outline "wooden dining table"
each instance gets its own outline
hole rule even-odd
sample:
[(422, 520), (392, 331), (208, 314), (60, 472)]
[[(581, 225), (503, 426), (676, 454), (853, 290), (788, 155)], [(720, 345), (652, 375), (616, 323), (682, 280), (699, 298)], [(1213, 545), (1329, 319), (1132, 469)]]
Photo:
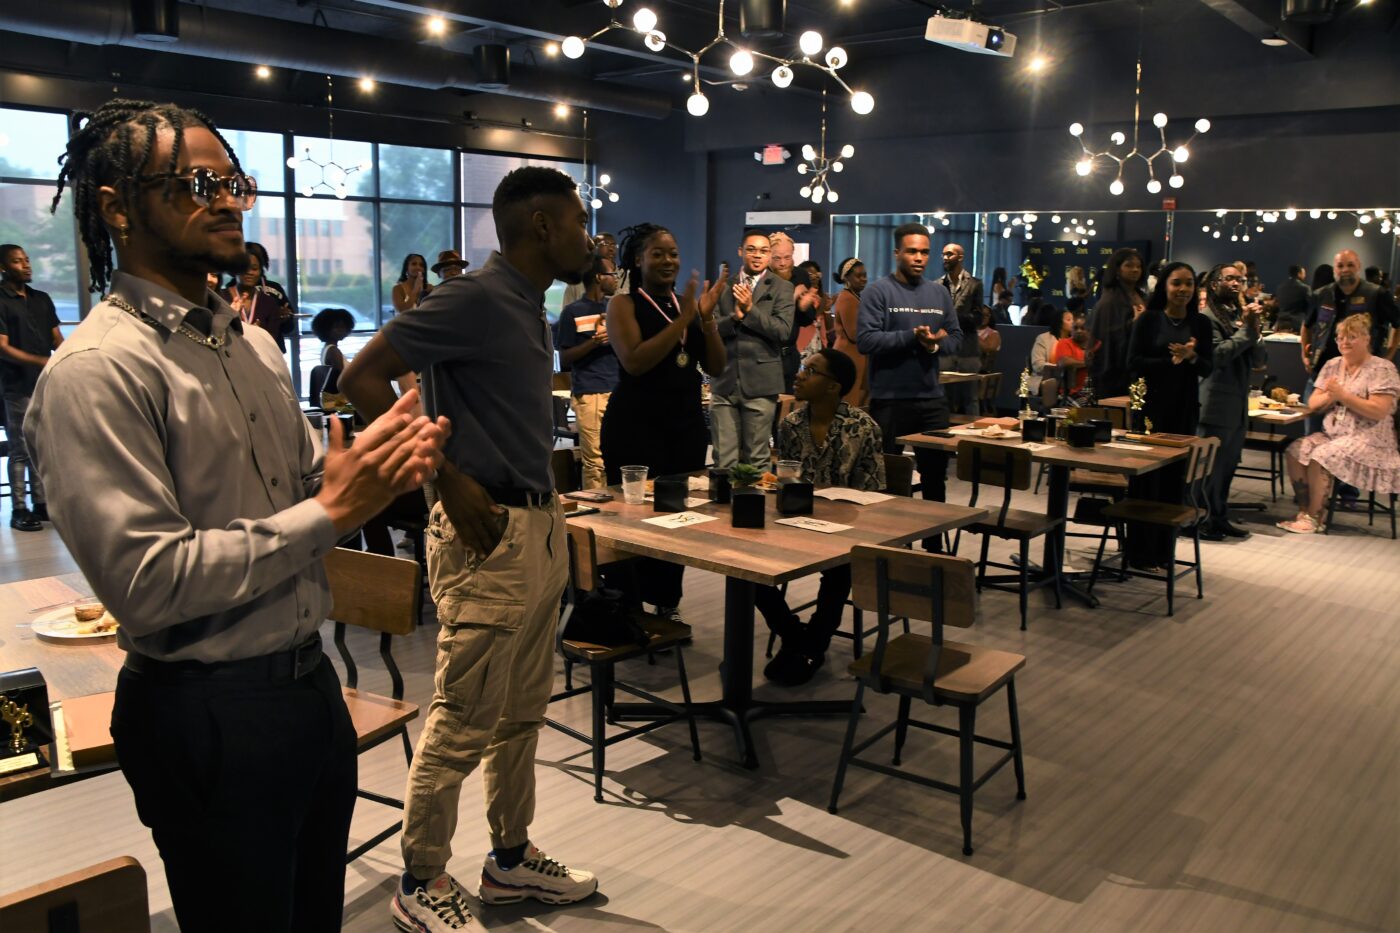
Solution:
[[(36, 667), (44, 677), (51, 708), (57, 702), (61, 711), (66, 707), (65, 722), (69, 724), (67, 751), (74, 756), (75, 768), (61, 770), (39, 769), (0, 776), (0, 801), (12, 799), (75, 780), (112, 770), (116, 764), (106, 728), (112, 696), (125, 654), (110, 637), (89, 641), (58, 642), (38, 638), (30, 625), (49, 610), (58, 610), (91, 598), (91, 590), (80, 573), (0, 584), (0, 668), (7, 671)], [(70, 715), (80, 709), (84, 717)]]
[[(1064, 442), (1048, 440), (1032, 451), (1032, 462), (1044, 464), (1049, 467), (1047, 513), (1050, 518), (1068, 519), (1070, 473), (1076, 468), (1131, 477), (1146, 474), (1187, 457), (1191, 448), (1141, 444), (1133, 444), (1134, 449), (1104, 446), (1103, 442), (1087, 448), (1073, 447)], [(1014, 433), (1006, 437), (994, 439), (968, 434), (913, 434), (899, 437), (898, 442), (914, 447), (955, 453), (960, 440), (971, 440), (985, 443), (1012, 446), (1023, 444), (1019, 435)], [(1045, 537), (1042, 565), (1030, 569), (1038, 575), (1043, 575), (1065, 551), (1065, 527), (1063, 523)], [(1078, 586), (1076, 580), (1066, 577), (1062, 581), (1064, 590), (1087, 605), (1097, 607), (1098, 600), (1087, 588)], [(1133, 443), (1125, 440), (1113, 443)]]
[[(986, 517), (988, 510), (896, 496), (867, 506), (816, 498), (812, 518), (850, 527), (830, 534), (780, 524), (774, 495), (768, 495), (764, 528), (734, 528), (729, 505), (706, 501), (690, 510), (716, 519), (670, 530), (645, 521), (659, 516), (651, 503), (631, 504), (623, 503), (620, 487), (611, 488), (615, 500), (599, 504), (596, 514), (568, 517), (568, 522), (584, 524), (594, 532), (600, 564), (626, 556), (644, 556), (716, 573), (726, 577), (720, 700), (692, 704), (696, 715), (725, 722), (733, 726), (740, 759), (748, 769), (759, 766), (749, 724), (756, 718), (773, 715), (849, 715), (849, 701), (772, 701), (753, 698), (753, 662), (755, 627), (754, 589), (759, 585), (775, 586), (850, 562), (850, 549), (857, 544), (902, 545), (967, 525)], [(618, 719), (639, 718), (645, 710), (620, 703), (614, 708)]]

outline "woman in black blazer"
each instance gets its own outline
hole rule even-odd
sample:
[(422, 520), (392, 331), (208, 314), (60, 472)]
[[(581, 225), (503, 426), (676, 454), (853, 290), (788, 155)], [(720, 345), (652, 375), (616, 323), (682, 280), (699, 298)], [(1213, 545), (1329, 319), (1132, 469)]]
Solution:
[[(1156, 431), (1194, 436), (1199, 418), (1199, 383), (1212, 369), (1210, 323), (1197, 311), (1197, 287), (1195, 271), (1187, 263), (1175, 262), (1167, 265), (1159, 276), (1146, 310), (1132, 323), (1128, 363), (1134, 375), (1143, 379), (1147, 387), (1144, 412)], [(1128, 524), (1126, 546), (1130, 565), (1138, 569), (1173, 568), (1170, 535), (1164, 530), (1132, 523)], [(1129, 495), (1133, 498), (1175, 503), (1183, 501), (1186, 463), (1179, 462), (1129, 480)]]

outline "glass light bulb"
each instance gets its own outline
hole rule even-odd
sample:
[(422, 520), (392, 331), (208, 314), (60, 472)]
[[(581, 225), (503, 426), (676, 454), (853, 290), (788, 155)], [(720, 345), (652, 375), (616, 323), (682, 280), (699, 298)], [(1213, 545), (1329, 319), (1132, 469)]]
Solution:
[(1077, 123), (1072, 123), (1069, 129), (1070, 134), (1075, 137), (1080, 137), (1084, 131), (1084, 127), (1081, 123), (1075, 122)]
[(1202, 228), (1202, 233), (1206, 233), (1210, 232), (1211, 227), (1210, 229), (1209, 225), (1203, 225)]
[(600, 186), (605, 187), (609, 185), (612, 180), (609, 174), (604, 173), (599, 176), (599, 182)]
[(856, 152), (852, 144), (845, 144), (840, 151), (841, 158), (848, 159), (853, 157)]
[(1258, 225), (1256, 228), (1257, 232), (1263, 232), (1264, 230), (1265, 229), (1263, 225)]
[(1121, 195), (1124, 191), (1124, 186), (1121, 179), (1116, 179), (1110, 184), (1109, 189), (1110, 193), (1116, 196)]
[(621, 5), (622, 0), (605, 0), (606, 5), (610, 8), (615, 9)]
[(1353, 235), (1356, 237), (1361, 237), (1365, 234), (1362, 228), (1358, 226), (1353, 231)]
[(844, 171), (844, 163), (839, 160), (835, 160), (831, 166), (831, 170), (838, 173)]
[(1153, 125), (1159, 128), (1164, 128), (1168, 122), (1168, 118), (1166, 114), (1162, 112), (1158, 112), (1153, 117)]
[(1249, 234), (1246, 233), (1242, 238), (1242, 242), (1250, 242), (1251, 238)]
[(665, 33), (657, 30), (653, 30), (646, 33), (644, 40), (644, 44), (650, 50), (654, 52), (659, 52), (665, 49), (667, 40)]
[(780, 88), (786, 88), (791, 85), (794, 77), (794, 73), (790, 67), (786, 65), (781, 65), (772, 72), (771, 77), (774, 84)]
[(1311, 219), (1320, 219), (1322, 215), (1321, 211), (1317, 209), (1309, 210), (1309, 215)]
[(620, 195), (614, 192), (610, 192), (608, 196), (609, 202), (613, 203), (617, 203), (620, 199)]
[(286, 160), (286, 165), (290, 168), (297, 168), (299, 161), (299, 157), (294, 156), (290, 157)]
[(1002, 234), (1003, 238), (1009, 239), (1011, 234), (1011, 230), (1009, 227), (1003, 229)]
[(1168, 181), (1171, 188), (1178, 189), (1184, 185), (1184, 176), (1177, 174), (1173, 174)]
[(809, 57), (817, 55), (822, 49), (824, 42), (823, 38), (820, 33), (813, 30), (809, 30), (802, 33), (799, 38), (799, 47), (803, 54)]
[(1286, 220), (1291, 221), (1295, 220), (1297, 216), (1297, 210), (1290, 208), (1285, 211), (1284, 216)]
[(307, 184), (301, 190), (302, 196), (310, 198), (314, 196), (314, 186)]
[(1057, 224), (1061, 222), (1061, 217), (1058, 213), (1051, 216), (1051, 222)]
[(633, 24), (635, 29), (639, 32), (646, 33), (654, 30), (657, 24), (657, 16), (653, 11), (646, 7), (642, 7), (635, 12), (633, 18)]
[(1371, 222), (1372, 218), (1369, 214), (1364, 213), (1360, 215), (1359, 220), (1361, 224), (1367, 224)]
[(875, 104), (873, 96), (865, 91), (857, 91), (852, 96), (851, 101), (851, 105), (854, 112), (861, 115), (865, 115), (871, 113)]
[(734, 52), (730, 57), (729, 64), (732, 72), (738, 76), (744, 76), (749, 74), (753, 70), (754, 64), (754, 60), (752, 55), (748, 51), (740, 49)]
[(815, 148), (810, 144), (804, 144), (802, 151), (803, 158), (809, 161), (815, 160), (816, 156)]
[(1183, 145), (1177, 147), (1171, 154), (1174, 162), (1179, 163), (1183, 163), (1189, 160), (1190, 154), (1189, 149)]
[(592, 209), (596, 210), (601, 208), (603, 204), (602, 200), (595, 197), (590, 201), (590, 205)]
[(833, 203), (839, 200), (838, 194), (833, 190), (828, 190), (827, 195), (827, 200)]
[(335, 198), (344, 200), (348, 195), (348, 190), (344, 184), (335, 189)]
[(1206, 133), (1211, 129), (1211, 124), (1209, 120), (1205, 118), (1200, 118), (1195, 123), (1195, 128), (1198, 133)]
[(1146, 187), (1148, 192), (1154, 194), (1159, 193), (1162, 189), (1162, 182), (1154, 177), (1147, 182)]
[(1123, 145), (1126, 141), (1126, 137), (1124, 133), (1120, 131), (1116, 131), (1110, 136), (1111, 142), (1115, 145)]
[(1032, 232), (1029, 230), (1027, 230), (1024, 235), (1025, 240), (1031, 240), (1033, 236)]
[(940, 219), (941, 224), (945, 226), (950, 225), (951, 220), (945, 217)]
[(1224, 218), (1227, 214), (1227, 210), (1217, 210), (1216, 213), (1217, 218)]
[(812, 193), (812, 188), (809, 186), (803, 186), (799, 191), (800, 196), (804, 198), (809, 198)]
[(809, 171), (809, 167), (806, 163), (802, 163), (797, 166), (797, 170), (799, 174), (805, 175)]
[(1231, 242), (1238, 242), (1239, 238), (1237, 234), (1232, 234), (1231, 238)]
[(838, 70), (846, 65), (848, 61), (848, 56), (844, 49), (838, 46), (834, 46), (826, 53), (825, 60), (827, 66), (834, 70)]
[(710, 104), (707, 98), (703, 93), (696, 91), (687, 99), (687, 109), (690, 114), (697, 117), (703, 116), (708, 112)]
[(1017, 217), (1018, 218), (1013, 218), (1011, 222), (1013, 226), (1019, 226), (1022, 222), (1021, 218)]
[(1329, 211), (1327, 214), (1327, 219), (1331, 220), (1335, 220), (1338, 216), (1335, 211)]
[(1076, 163), (1075, 169), (1077, 174), (1081, 176), (1088, 176), (1092, 169), (1092, 162), (1086, 158)]
[(566, 58), (573, 59), (578, 59), (584, 54), (585, 48), (585, 43), (583, 39), (577, 36), (569, 36), (564, 39), (560, 45), (560, 49)]
[(1000, 213), (998, 216), (998, 221), (1004, 223), (1008, 221), (1009, 217), (1008, 213)]
[(1213, 238), (1219, 239), (1221, 237), (1221, 233), (1218, 229), (1212, 233)]
[(821, 204), (825, 196), (825, 190), (819, 187), (814, 187), (811, 198), (814, 204)]

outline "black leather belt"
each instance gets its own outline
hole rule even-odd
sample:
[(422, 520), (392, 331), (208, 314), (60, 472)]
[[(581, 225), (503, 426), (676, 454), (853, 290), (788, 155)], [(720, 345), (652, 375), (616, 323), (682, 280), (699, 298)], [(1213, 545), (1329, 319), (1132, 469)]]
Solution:
[(160, 680), (186, 680), (209, 679), (287, 683), (298, 680), (314, 671), (318, 667), (323, 656), (321, 637), (317, 634), (295, 648), (269, 655), (223, 662), (177, 661), (165, 661), (131, 652), (127, 653), (124, 669), (142, 676)]
[(541, 507), (551, 503), (555, 495), (553, 491), (538, 493), (526, 490), (514, 488), (493, 488), (487, 486), (485, 490), (495, 503), (506, 506), (517, 507)]

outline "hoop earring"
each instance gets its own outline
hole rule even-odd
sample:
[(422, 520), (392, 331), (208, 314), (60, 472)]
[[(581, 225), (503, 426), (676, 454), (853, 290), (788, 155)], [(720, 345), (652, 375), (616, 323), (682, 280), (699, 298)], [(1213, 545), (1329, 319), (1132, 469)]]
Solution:
[(124, 225), (118, 228), (118, 238), (121, 245), (125, 247), (128, 243), (128, 233), (129, 227)]

